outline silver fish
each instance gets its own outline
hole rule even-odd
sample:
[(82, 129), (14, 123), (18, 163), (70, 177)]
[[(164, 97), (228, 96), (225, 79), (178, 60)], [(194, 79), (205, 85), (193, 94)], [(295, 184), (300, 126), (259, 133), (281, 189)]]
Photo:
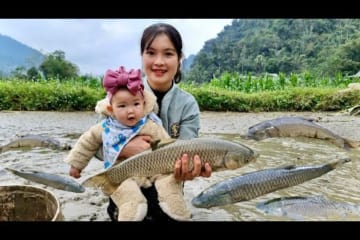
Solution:
[(283, 167), (267, 169), (248, 173), (219, 182), (209, 187), (192, 199), (192, 203), (195, 207), (204, 208), (208, 208), (216, 206), (220, 206), (253, 199), (259, 196), (281, 189), (297, 185), (309, 180), (316, 178), (336, 168), (339, 165), (351, 161), (349, 158), (345, 158), (326, 164), (314, 166), (301, 166), (297, 167), (293, 165)]
[[(148, 150), (127, 159), (109, 169), (87, 179), (83, 182), (83, 186), (92, 187), (99, 187), (103, 189), (112, 188), (119, 184), (126, 179), (133, 176), (151, 177), (157, 174), (167, 174), (173, 172), (176, 159), (180, 158), (183, 153), (187, 153), (191, 160), (195, 154), (199, 155), (202, 161), (203, 166), (205, 162), (209, 162), (213, 171), (225, 169), (235, 169), (241, 167), (257, 158), (258, 154), (251, 149), (241, 144), (221, 139), (196, 138), (189, 140), (180, 140), (158, 147), (154, 150)], [(192, 167), (192, 161), (188, 164)]]
[(300, 117), (281, 117), (261, 122), (252, 126), (248, 128), (247, 134), (242, 136), (244, 138), (257, 140), (261, 140), (266, 138), (281, 137), (300, 137), (298, 136), (328, 140), (334, 144), (342, 148), (348, 149), (349, 148), (356, 148), (360, 146), (360, 142), (355, 140), (346, 139), (319, 125), (315, 123), (315, 119), (311, 119)]
[(14, 140), (3, 146), (0, 146), (0, 153), (2, 153), (9, 150), (13, 148), (28, 147), (48, 147), (54, 149), (66, 150), (70, 150), (71, 146), (66, 144), (62, 145), (58, 140), (52, 138), (39, 135), (25, 135), (25, 136), (18, 137), (20, 138)]
[(58, 189), (77, 193), (81, 193), (85, 191), (85, 188), (79, 183), (71, 178), (53, 174), (31, 170), (23, 171), (25, 170), (17, 170), (9, 168), (4, 168), (7, 170), (18, 176), (26, 179), (32, 181), (39, 183)]
[(284, 197), (272, 199), (268, 201), (259, 203), (255, 206), (263, 212), (268, 215), (286, 217), (293, 220), (298, 220), (302, 221), (307, 219), (323, 217), (323, 218), (337, 220), (345, 220), (357, 217), (358, 221), (360, 218), (360, 205), (357, 205), (344, 202), (340, 202), (332, 201), (322, 196), (302, 197), (298, 196), (296, 197)]

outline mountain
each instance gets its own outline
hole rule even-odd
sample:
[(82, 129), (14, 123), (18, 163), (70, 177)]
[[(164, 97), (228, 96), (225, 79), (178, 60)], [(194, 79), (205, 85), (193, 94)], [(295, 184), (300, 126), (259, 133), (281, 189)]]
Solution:
[(192, 53), (191, 55), (183, 60), (183, 65), (182, 70), (186, 72), (187, 70), (188, 72), (191, 68), (191, 66), (195, 57), (194, 53), (193, 55)]
[(5, 76), (10, 74), (16, 67), (25, 67), (26, 70), (32, 67), (37, 67), (41, 64), (45, 57), (41, 52), (30, 47), (10, 37), (0, 34), (0, 76), (3, 75)]
[(309, 72), (319, 77), (328, 76), (336, 76), (337, 74), (348, 75), (356, 74), (360, 69), (360, 19), (234, 19), (231, 24), (226, 26), (216, 37), (207, 41), (193, 60), (191, 66), (184, 79), (200, 83), (209, 81), (215, 77), (219, 78), (224, 72), (236, 73), (244, 75), (248, 74), (259, 75), (265, 73), (304, 73)]

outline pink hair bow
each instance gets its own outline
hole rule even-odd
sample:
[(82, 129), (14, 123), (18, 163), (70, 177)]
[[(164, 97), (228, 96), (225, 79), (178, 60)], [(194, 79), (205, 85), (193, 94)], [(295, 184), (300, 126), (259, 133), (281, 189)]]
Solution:
[(126, 87), (134, 96), (138, 92), (140, 92), (143, 96), (143, 90), (144, 88), (141, 77), (141, 71), (140, 69), (136, 70), (131, 69), (128, 73), (122, 65), (119, 69), (120, 70), (113, 71), (109, 69), (110, 70), (107, 70), (103, 80), (103, 85), (105, 89), (109, 95), (110, 100), (112, 96), (119, 88), (120, 87)]

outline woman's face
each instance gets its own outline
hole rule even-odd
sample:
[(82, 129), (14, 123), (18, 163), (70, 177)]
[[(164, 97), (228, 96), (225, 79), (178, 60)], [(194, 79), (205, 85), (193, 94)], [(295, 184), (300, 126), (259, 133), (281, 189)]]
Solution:
[(179, 64), (179, 57), (172, 43), (166, 34), (161, 34), (155, 37), (151, 45), (142, 54), (142, 59), (143, 69), (147, 77), (150, 87), (155, 90), (162, 91), (166, 91), (171, 87), (173, 79), (177, 71)]

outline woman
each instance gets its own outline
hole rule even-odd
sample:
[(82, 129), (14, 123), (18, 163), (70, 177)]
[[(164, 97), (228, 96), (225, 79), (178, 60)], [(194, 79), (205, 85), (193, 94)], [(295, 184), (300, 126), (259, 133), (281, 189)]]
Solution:
[[(197, 138), (200, 127), (200, 111), (197, 102), (193, 96), (177, 87), (176, 83), (181, 82), (181, 61), (183, 57), (182, 48), (182, 39), (180, 34), (173, 26), (163, 23), (157, 23), (146, 28), (143, 33), (140, 44), (143, 70), (146, 76), (144, 83), (145, 88), (151, 91), (156, 95), (159, 108), (159, 115), (163, 122), (163, 125), (172, 138), (185, 139)], [(207, 162), (202, 169), (199, 156), (195, 156), (193, 160), (193, 169), (189, 169), (189, 159), (186, 153), (181, 158), (176, 160), (174, 171), (175, 178), (180, 181), (191, 180), (198, 176), (209, 177), (211, 174), (211, 167)], [(148, 201), (148, 214), (144, 220), (171, 220), (161, 209), (158, 204), (157, 197), (157, 193), (154, 186), (141, 190)], [(126, 145), (120, 154), (120, 157), (129, 157), (150, 148), (151, 136), (137, 136)], [(116, 206), (111, 199), (108, 209), (109, 216), (114, 220), (114, 212), (117, 211)]]

